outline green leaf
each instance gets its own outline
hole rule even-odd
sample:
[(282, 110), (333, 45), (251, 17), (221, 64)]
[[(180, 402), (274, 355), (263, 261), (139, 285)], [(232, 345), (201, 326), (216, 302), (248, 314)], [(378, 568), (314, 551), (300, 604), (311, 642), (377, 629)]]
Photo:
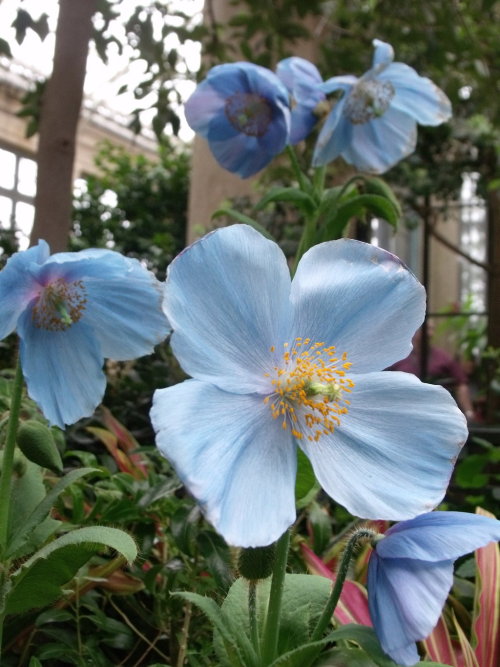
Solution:
[(354, 648), (335, 648), (321, 655), (318, 660), (314, 663), (314, 667), (375, 667), (376, 664), (371, 659), (362, 649)]
[[(94, 468), (81, 468), (73, 470), (58, 481), (56, 485), (45, 495), (27, 518), (21, 522), (16, 522), (17, 530), (14, 531), (9, 541), (7, 549), (7, 557), (19, 557), (27, 552), (24, 548), (25, 538), (32, 533), (32, 531), (44, 521), (49, 514), (58, 496), (70, 485), (82, 477), (98, 470)], [(56, 522), (56, 527), (58, 526), (60, 522)]]
[[(239, 667), (250, 667), (257, 664), (257, 657), (244, 628), (238, 622), (238, 620), (228, 614), (211, 599), (195, 593), (187, 592), (177, 592), (172, 594), (178, 596), (196, 605), (205, 614), (212, 624), (224, 648), (226, 655), (229, 664)], [(247, 604), (245, 597), (245, 610)], [(249, 615), (245, 613), (245, 619)]]
[(326, 510), (314, 501), (310, 506), (309, 511), (309, 519), (313, 533), (313, 543), (315, 553), (320, 554), (325, 550), (332, 535), (332, 530), (331, 519)]
[(330, 641), (326, 638), (315, 642), (310, 642), (302, 645), (297, 648), (279, 656), (276, 660), (271, 663), (271, 667), (307, 667), (312, 664), (317, 665), (316, 659), (322, 648)]
[(219, 217), (226, 216), (232, 218), (241, 223), (247, 224), (255, 229), (259, 232), (265, 237), (269, 239), (274, 240), (273, 236), (261, 225), (256, 221), (248, 216), (245, 215), (234, 209), (228, 208), (220, 208), (215, 211), (212, 215), (212, 219)]
[(260, 210), (266, 207), (269, 203), (276, 202), (291, 202), (296, 204), (299, 209), (307, 213), (315, 212), (316, 204), (310, 195), (298, 189), (290, 187), (274, 187), (255, 205), (255, 210)]
[(22, 613), (31, 609), (48, 605), (60, 597), (62, 593), (61, 588), (71, 580), (77, 572), (94, 554), (102, 552), (103, 548), (110, 548), (121, 554), (130, 563), (137, 557), (137, 548), (133, 539), (126, 533), (118, 529), (105, 526), (96, 526), (77, 529), (61, 536), (38, 551), (13, 574), (10, 581), (10, 589), (6, 592), (5, 607), (7, 614)]
[(312, 466), (308, 458), (300, 448), (297, 448), (297, 471), (295, 487), (295, 492), (296, 504), (298, 508), (302, 508), (309, 504), (314, 498), (320, 488), (315, 476)]
[(231, 571), (231, 561), (230, 552), (228, 546), (222, 537), (213, 531), (207, 530), (200, 532), (197, 536), (197, 541), (201, 554), (204, 558), (208, 568), (220, 588), (227, 590), (233, 581), (233, 577)]
[(390, 187), (383, 179), (376, 177), (365, 177), (365, 189), (367, 194), (375, 194), (386, 198), (391, 202), (398, 215), (399, 219), (402, 214), (401, 206), (399, 201), (394, 192)]
[(373, 628), (355, 624), (349, 624), (339, 628), (328, 635), (330, 641), (337, 641), (341, 640), (348, 641), (354, 641), (362, 648), (365, 653), (369, 655), (377, 667), (397, 667), (397, 664), (393, 661), (383, 652)]
[(340, 238), (345, 227), (352, 218), (365, 216), (364, 215), (367, 210), (374, 215), (382, 218), (395, 227), (399, 219), (398, 211), (390, 200), (383, 196), (371, 194), (361, 194), (350, 198), (346, 201), (342, 201), (338, 206), (333, 208), (330, 214), (325, 216), (323, 223), (323, 240), (327, 240)]

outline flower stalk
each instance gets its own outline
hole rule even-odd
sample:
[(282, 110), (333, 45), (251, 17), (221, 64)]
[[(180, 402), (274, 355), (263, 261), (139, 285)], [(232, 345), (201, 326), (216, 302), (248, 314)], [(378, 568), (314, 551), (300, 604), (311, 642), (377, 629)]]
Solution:
[(276, 546), (276, 557), (274, 565), (266, 620), (264, 630), (262, 645), (262, 664), (266, 665), (271, 664), (276, 657), (278, 644), (279, 629), (281, 606), (284, 587), (290, 537), (288, 530), (279, 539)]

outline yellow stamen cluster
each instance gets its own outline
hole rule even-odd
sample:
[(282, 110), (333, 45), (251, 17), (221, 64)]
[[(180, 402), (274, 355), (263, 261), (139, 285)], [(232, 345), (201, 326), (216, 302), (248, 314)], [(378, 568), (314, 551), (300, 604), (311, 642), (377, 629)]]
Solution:
[(85, 286), (81, 280), (71, 282), (67, 282), (62, 279), (58, 279), (44, 287), (40, 294), (32, 312), (33, 325), (51, 331), (62, 331), (67, 329), (81, 318), (87, 302)]
[[(291, 348), (288, 343), (283, 344), (283, 364), (274, 367), (274, 372), (265, 375), (271, 378), (274, 391), (263, 400), (270, 405), (272, 415), (275, 419), (280, 418), (284, 429), (290, 428), (292, 435), (301, 440), (305, 435), (311, 441), (318, 441), (321, 436), (331, 434), (340, 423), (340, 417), (348, 412), (349, 399), (344, 398), (344, 393), (350, 393), (354, 385), (353, 381), (346, 377), (346, 372), (351, 366), (346, 353), (337, 356), (334, 345), (326, 347), (324, 342), (311, 343), (309, 338), (296, 338)], [(275, 348), (271, 347), (271, 352), (275, 353)]]

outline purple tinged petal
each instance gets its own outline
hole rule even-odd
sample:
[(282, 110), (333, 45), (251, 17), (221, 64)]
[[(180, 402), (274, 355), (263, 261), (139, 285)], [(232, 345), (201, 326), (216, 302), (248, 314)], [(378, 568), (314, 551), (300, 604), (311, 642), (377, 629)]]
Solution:
[(415, 277), (396, 256), (384, 250), (354, 240), (340, 240), (321, 244), (313, 247), (302, 257), (292, 283), (291, 301), (294, 312), (293, 336), (306, 336), (315, 341), (325, 341), (330, 345), (335, 345), (339, 354), (346, 352), (353, 371), (359, 373), (382, 370), (398, 360), (406, 357), (411, 351), (411, 338), (422, 322), (425, 314), (425, 290)]
[(270, 347), (283, 344), (288, 329), (290, 276), (285, 257), (277, 245), (250, 227), (243, 225), (235, 225), (215, 231), (193, 244), (176, 258), (169, 267), (165, 292), (164, 309), (173, 329), (172, 348), (186, 373), (200, 380), (211, 381), (221, 388), (238, 393), (253, 392), (269, 392), (269, 379), (265, 377), (274, 363)]
[(355, 385), (350, 394), (345, 396), (350, 402), (348, 413), (340, 416), (340, 424), (330, 436), (323, 435), (317, 442), (308, 442), (305, 438), (299, 442), (310, 459), (318, 480), (327, 493), (356, 516), (373, 519), (401, 519), (411, 517), (435, 507), (444, 496), (456, 458), (467, 437), (466, 421), (448, 392), (440, 386), (424, 384), (415, 377), (407, 373), (384, 372), (359, 375), (346, 371)]
[(377, 551), (382, 558), (413, 558), (427, 561), (454, 560), (470, 552), (491, 542), (500, 540), (500, 521), (487, 516), (451, 511), (443, 512), (438, 511), (425, 514), (404, 522), (399, 523), (389, 529), (384, 538), (377, 546)]
[(229, 544), (245, 547), (263, 546), (276, 541), (295, 519), (294, 481), (296, 473), (296, 450), (289, 431), (283, 431), (280, 421), (273, 420), (268, 407), (261, 396), (229, 394), (203, 382), (192, 380), (155, 392), (151, 417), (157, 435), (156, 442), (163, 455), (173, 463), (180, 477), (201, 505), (208, 519)]
[(65, 331), (53, 331), (36, 327), (33, 322), (31, 308), (27, 308), (19, 319), (18, 330), (20, 341), (20, 355), (22, 368), (30, 397), (37, 403), (50, 423), (61, 428), (91, 414), (100, 402), (104, 393), (106, 381), (102, 370), (103, 358), (99, 345), (92, 333), (92, 329), (81, 321), (73, 324)]

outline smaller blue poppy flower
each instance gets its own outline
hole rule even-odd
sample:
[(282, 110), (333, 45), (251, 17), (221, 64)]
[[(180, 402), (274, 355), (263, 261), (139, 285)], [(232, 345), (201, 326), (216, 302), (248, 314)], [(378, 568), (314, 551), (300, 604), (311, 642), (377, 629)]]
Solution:
[(376, 545), (370, 557), (368, 568), (368, 600), (371, 618), (382, 649), (398, 664), (409, 666), (419, 662), (419, 657), (415, 642), (426, 638), (436, 625), (453, 582), (453, 564), (456, 559), (492, 541), (500, 541), (500, 521), (486, 516), (459, 512), (447, 512), (437, 511), (424, 514), (392, 526)]
[(186, 118), (191, 128), (207, 140), (212, 153), (221, 166), (243, 178), (252, 176), (263, 168), (284, 149), (289, 140), (290, 126), (290, 114), (288, 92), (276, 74), (265, 68), (244, 61), (216, 66), (209, 71), (207, 77), (197, 88), (185, 105)]
[(389, 44), (376, 39), (372, 41), (375, 48), (372, 68), (360, 78), (350, 75), (331, 78), (322, 85), (322, 90), (327, 93), (341, 90), (343, 94), (327, 118), (318, 138), (312, 162), (316, 166), (325, 165), (339, 156), (360, 170), (372, 173), (383, 173), (414, 151), (417, 137), (417, 124), (436, 126), (451, 118), (451, 103), (445, 94), (430, 79), (419, 76), (414, 69), (403, 63), (393, 62), (394, 52)]
[(315, 65), (305, 59), (298, 57), (290, 57), (278, 62), (276, 73), (288, 90), (292, 100), (290, 143), (295, 144), (305, 139), (310, 133), (318, 121), (318, 116), (315, 112), (316, 107), (327, 98), (319, 86), (323, 83), (321, 75)]
[(105, 357), (121, 360), (129, 360), (152, 352), (155, 345), (163, 340), (169, 332), (169, 326), (161, 306), (163, 291), (161, 283), (136, 260), (125, 257), (116, 252), (96, 249), (50, 255), (48, 243), (41, 240), (35, 247), (14, 254), (0, 273), (0, 302), (2, 306), (2, 319), (0, 323), (0, 340), (16, 330), (20, 339), (20, 360), (29, 395), (39, 406), (49, 422), (61, 428), (91, 414), (102, 399), (106, 382), (102, 366)]

